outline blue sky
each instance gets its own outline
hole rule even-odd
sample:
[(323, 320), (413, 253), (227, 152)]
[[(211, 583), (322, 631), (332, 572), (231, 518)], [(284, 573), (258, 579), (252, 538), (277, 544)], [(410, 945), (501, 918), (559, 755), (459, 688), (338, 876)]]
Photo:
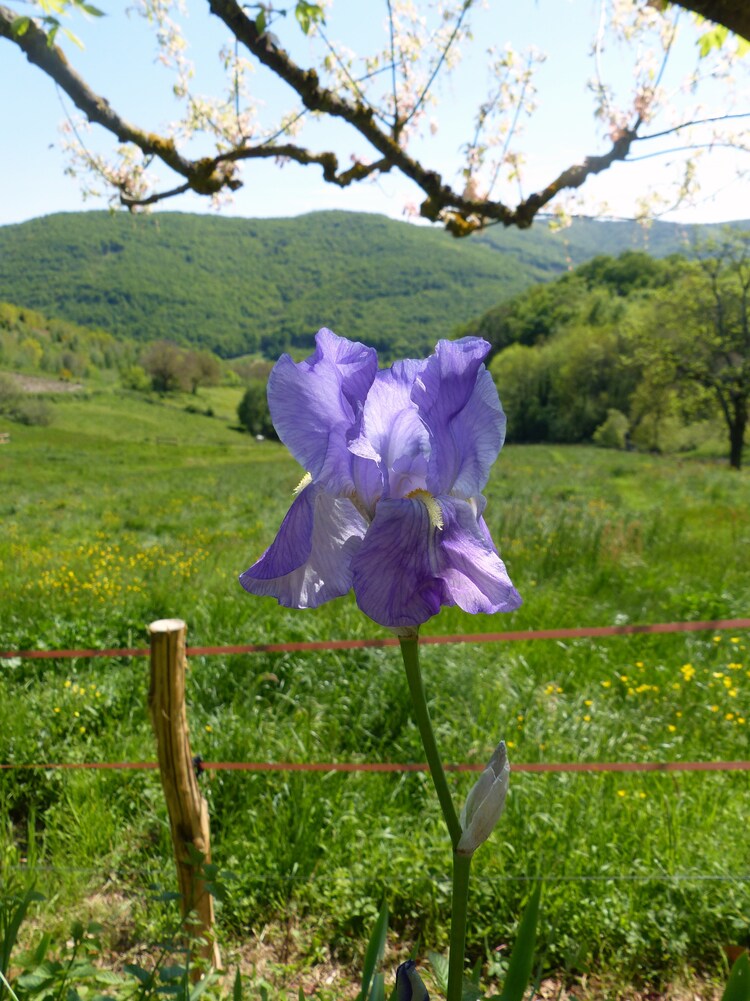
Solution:
[[(538, 112), (525, 126), (524, 148), (528, 160), (526, 194), (552, 180), (561, 170), (588, 154), (604, 152), (607, 146), (592, 116), (593, 101), (585, 86), (594, 69), (588, 57), (599, 5), (581, 0), (526, 0), (516, 3), (494, 0), (475, 16), (475, 41), (453, 78), (442, 85), (436, 110), (439, 130), (416, 149), (451, 181), (459, 164), (458, 147), (471, 136), (474, 110), (487, 91), (487, 44), (511, 42), (519, 50), (533, 43), (549, 55), (539, 74)], [(77, 112), (49, 80), (4, 39), (0, 43), (0, 125), (4, 150), (0, 162), (0, 225), (54, 212), (106, 207), (105, 200), (82, 201), (78, 182), (65, 175), (66, 161), (59, 148), (59, 123)], [(125, 15), (126, 4), (100, 4), (108, 12), (105, 18), (70, 22), (84, 43), (84, 51), (64, 42), (72, 64), (121, 114), (144, 127), (157, 129), (175, 116), (168, 72), (154, 62), (155, 42), (141, 18)], [(270, 163), (256, 163), (244, 171), (245, 186), (222, 212), (242, 216), (280, 216), (327, 208), (374, 211), (402, 218), (406, 203), (419, 203), (421, 193), (411, 183), (391, 175), (341, 191), (321, 182), (319, 168), (290, 164), (281, 169)], [(716, 151), (706, 158), (700, 204), (671, 213), (664, 218), (690, 222), (750, 218), (750, 184), (736, 178), (737, 169), (750, 169), (750, 154), (740, 151)], [(679, 175), (672, 156), (618, 166), (586, 186), (588, 212), (605, 200), (614, 215), (632, 216), (637, 195), (674, 180)], [(384, 29), (386, 4), (377, 0), (359, 3), (336, 1), (329, 15), (327, 31), (331, 39), (341, 39), (359, 51)], [(214, 91), (220, 79), (215, 55), (225, 36), (199, 0), (188, 0), (191, 53), (198, 67), (196, 90)], [(253, 77), (253, 92), (266, 103), (269, 114), (295, 105), (279, 82), (262, 70)], [(665, 80), (672, 87), (696, 60), (695, 36), (684, 17), (685, 36), (675, 53)], [(300, 138), (310, 146), (336, 147), (345, 158), (352, 151), (341, 129), (319, 124)], [(605, 56), (605, 72), (618, 88), (630, 88), (630, 61), (612, 49)], [(292, 46), (296, 59), (306, 64), (314, 53), (294, 25), (284, 22), (278, 30), (283, 44)], [(211, 211), (206, 200), (187, 195), (164, 206), (175, 211)], [(730, 85), (723, 83), (706, 87), (707, 107), (724, 108)], [(108, 138), (96, 128), (85, 139), (92, 149), (108, 149)], [(741, 66), (747, 106), (750, 111), (747, 67)], [(20, 13), (28, 5), (14, 3)]]

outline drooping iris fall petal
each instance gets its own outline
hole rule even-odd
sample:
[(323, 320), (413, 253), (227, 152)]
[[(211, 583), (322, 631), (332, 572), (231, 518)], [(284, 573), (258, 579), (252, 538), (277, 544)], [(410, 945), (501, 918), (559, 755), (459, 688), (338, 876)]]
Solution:
[(375, 517), (359, 550), (352, 562), (354, 592), (360, 609), (377, 622), (393, 627), (417, 626), (436, 614), (445, 602), (442, 582), (435, 576), (433, 554), (436, 533), (427, 508), (421, 500), (404, 498), (381, 501), (377, 506)]
[(437, 544), (438, 572), (445, 586), (446, 597), (465, 611), (473, 614), (478, 613), (510, 612), (518, 608), (522, 602), (520, 596), (511, 582), (504, 564), (492, 544), (483, 521), (479, 521), (474, 505), (462, 499), (441, 498), (443, 528)]
[(379, 502), (374, 521), (352, 563), (354, 592), (360, 609), (377, 622), (400, 627), (419, 625), (438, 611), (441, 605), (457, 605), (468, 613), (510, 611), (520, 607), (521, 598), (511, 582), (504, 565), (482, 529), (473, 505), (461, 499), (447, 498), (430, 498), (431, 503), (416, 497)]
[(318, 485), (312, 484), (303, 490), (293, 503), (272, 545), (260, 559), (240, 576), (241, 585), (252, 594), (274, 596), (285, 607), (309, 608), (346, 594), (352, 586), (351, 560), (367, 530), (367, 522), (348, 499), (335, 497), (327, 493)]

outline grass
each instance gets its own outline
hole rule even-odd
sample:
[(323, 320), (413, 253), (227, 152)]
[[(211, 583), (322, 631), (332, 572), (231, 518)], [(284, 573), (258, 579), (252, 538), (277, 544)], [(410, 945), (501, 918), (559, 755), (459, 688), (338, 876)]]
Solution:
[[(233, 390), (201, 391), (196, 405), (220, 416), (186, 412), (188, 397), (165, 404), (103, 388), (53, 401), (54, 423), (47, 429), (0, 423), (12, 443), (0, 447), (0, 585), (3, 595), (0, 649), (142, 646), (151, 620), (175, 615), (187, 620), (191, 645), (384, 636), (347, 597), (313, 612), (289, 611), (242, 593), (235, 577), (270, 543), (301, 473), (281, 446), (232, 431)], [(661, 981), (699, 970), (718, 975), (722, 945), (750, 934), (749, 773), (514, 774), (506, 816), (476, 861), (470, 901), (469, 950), (497, 971), (533, 881), (545, 879), (541, 944), (547, 969)], [(510, 617), (472, 617), (448, 608), (422, 631), (441, 634), (744, 616), (750, 604), (748, 473), (733, 473), (721, 462), (542, 446), (507, 448), (487, 487), (489, 525), (526, 603)], [(260, 931), (295, 942), (306, 963), (356, 960), (384, 893), (389, 900), (395, 944), (445, 947), (449, 896), (448, 851), (430, 781), (424, 774), (262, 774), (211, 772), (202, 781), (210, 806), (215, 861), (234, 874), (218, 920), (230, 950)], [(424, 647), (423, 670), (444, 760), (485, 762), (500, 736), (507, 738), (512, 761), (698, 760), (747, 758), (750, 703), (748, 636), (740, 632)], [(193, 750), (208, 760), (415, 761), (422, 757), (397, 650), (195, 657), (188, 692)], [(157, 933), (158, 910), (148, 903), (148, 886), (174, 884), (166, 812), (155, 772), (0, 771), (0, 879), (33, 877), (49, 901), (39, 918), (53, 924), (105, 893), (137, 902), (121, 949)], [(143, 659), (0, 661), (0, 762), (154, 760), (147, 710), (147, 664)], [(454, 775), (460, 801), (474, 780)]]

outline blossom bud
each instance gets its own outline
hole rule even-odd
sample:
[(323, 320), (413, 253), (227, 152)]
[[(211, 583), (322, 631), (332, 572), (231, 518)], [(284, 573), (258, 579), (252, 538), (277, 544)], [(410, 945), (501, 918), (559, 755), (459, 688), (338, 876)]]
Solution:
[(396, 1001), (429, 1001), (429, 996), (424, 984), (416, 970), (416, 964), (414, 960), (409, 960), (398, 966), (396, 977)]
[(479, 845), (486, 841), (503, 811), (509, 784), (510, 769), (505, 742), (500, 741), (489, 763), (469, 793), (460, 816), (460, 824), (463, 832), (457, 847), (458, 854), (471, 856)]

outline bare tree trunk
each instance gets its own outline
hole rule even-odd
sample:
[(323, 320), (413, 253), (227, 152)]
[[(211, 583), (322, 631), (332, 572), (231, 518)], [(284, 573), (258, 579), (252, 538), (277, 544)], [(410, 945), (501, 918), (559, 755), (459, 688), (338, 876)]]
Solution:
[(738, 470), (741, 468), (743, 452), (745, 431), (747, 419), (746, 413), (741, 413), (736, 416), (730, 426), (730, 454), (729, 459), (731, 468)]

